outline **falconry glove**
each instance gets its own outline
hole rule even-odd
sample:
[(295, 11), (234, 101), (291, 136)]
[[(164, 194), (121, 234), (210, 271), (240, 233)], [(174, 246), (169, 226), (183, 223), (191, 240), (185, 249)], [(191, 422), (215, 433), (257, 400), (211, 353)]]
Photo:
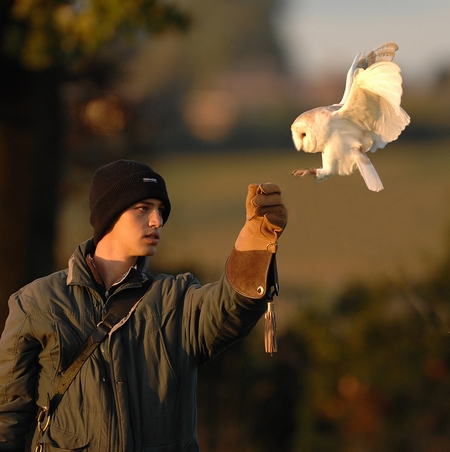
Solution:
[(258, 185), (249, 184), (246, 202), (246, 222), (239, 234), (226, 265), (226, 275), (233, 288), (239, 293), (250, 298), (263, 298), (267, 293), (267, 287), (274, 287), (274, 291), (277, 292), (278, 281), (276, 275), (275, 254), (277, 250), (277, 241), (287, 224), (287, 210), (283, 204), (279, 187), (273, 183), (266, 183)]
[(279, 187), (273, 183), (267, 183), (258, 185), (253, 184), (249, 185), (246, 203), (246, 222), (239, 235), (235, 244), (235, 248), (239, 251), (243, 251), (266, 250), (275, 253), (277, 248), (277, 240), (283, 231), (287, 221), (287, 211), (283, 204)]

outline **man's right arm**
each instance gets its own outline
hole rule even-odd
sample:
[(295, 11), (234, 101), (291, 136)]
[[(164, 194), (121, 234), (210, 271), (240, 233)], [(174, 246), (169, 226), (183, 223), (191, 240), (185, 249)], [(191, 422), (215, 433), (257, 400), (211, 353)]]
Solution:
[(24, 451), (25, 436), (30, 429), (31, 424), (36, 414), (36, 383), (39, 370), (38, 363), (38, 356), (42, 346), (33, 336), (30, 329), (28, 316), (23, 312), (19, 298), (16, 293), (9, 300), (10, 313), (7, 319), (0, 341), (0, 450), (11, 451)]

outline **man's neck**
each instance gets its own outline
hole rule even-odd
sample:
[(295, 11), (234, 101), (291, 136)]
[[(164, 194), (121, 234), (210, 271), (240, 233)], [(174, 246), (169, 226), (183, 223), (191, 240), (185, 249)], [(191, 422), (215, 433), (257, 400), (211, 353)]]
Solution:
[(93, 261), (96, 268), (103, 280), (106, 290), (109, 290), (111, 286), (126, 274), (132, 266), (136, 265), (137, 257), (125, 257), (116, 255), (109, 251), (107, 247), (102, 246), (102, 242), (99, 242), (93, 256)]

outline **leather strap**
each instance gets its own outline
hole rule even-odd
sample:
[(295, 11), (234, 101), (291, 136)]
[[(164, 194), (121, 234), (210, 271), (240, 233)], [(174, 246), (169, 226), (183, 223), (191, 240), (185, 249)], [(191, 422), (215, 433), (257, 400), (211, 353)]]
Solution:
[(85, 342), (79, 351), (71, 365), (64, 371), (54, 394), (49, 403), (48, 410), (48, 417), (53, 413), (70, 385), (82, 367), (83, 365), (100, 344), (109, 334), (114, 326), (124, 319), (129, 314), (131, 310), (141, 299), (147, 290), (149, 285), (146, 281), (141, 287), (134, 289), (125, 289), (118, 294), (116, 299), (104, 315), (102, 320)]

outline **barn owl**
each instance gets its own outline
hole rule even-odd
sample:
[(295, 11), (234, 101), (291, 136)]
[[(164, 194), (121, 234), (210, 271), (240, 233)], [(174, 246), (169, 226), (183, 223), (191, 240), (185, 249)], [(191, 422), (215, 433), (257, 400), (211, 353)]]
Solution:
[(400, 107), (402, 92), (402, 80), (399, 66), (392, 61), (398, 46), (394, 43), (386, 43), (366, 53), (362, 52), (356, 56), (347, 74), (344, 95), (339, 103), (310, 110), (297, 117), (291, 127), (293, 141), (297, 150), (311, 153), (322, 152), (322, 168), (295, 170), (292, 174), (296, 176), (314, 175), (319, 182), (334, 174), (349, 175), (358, 168), (368, 188), (377, 192), (383, 189), (383, 185), (377, 172), (366, 154), (368, 151), (373, 152), (398, 138), (401, 133), (410, 122), (410, 116)]

